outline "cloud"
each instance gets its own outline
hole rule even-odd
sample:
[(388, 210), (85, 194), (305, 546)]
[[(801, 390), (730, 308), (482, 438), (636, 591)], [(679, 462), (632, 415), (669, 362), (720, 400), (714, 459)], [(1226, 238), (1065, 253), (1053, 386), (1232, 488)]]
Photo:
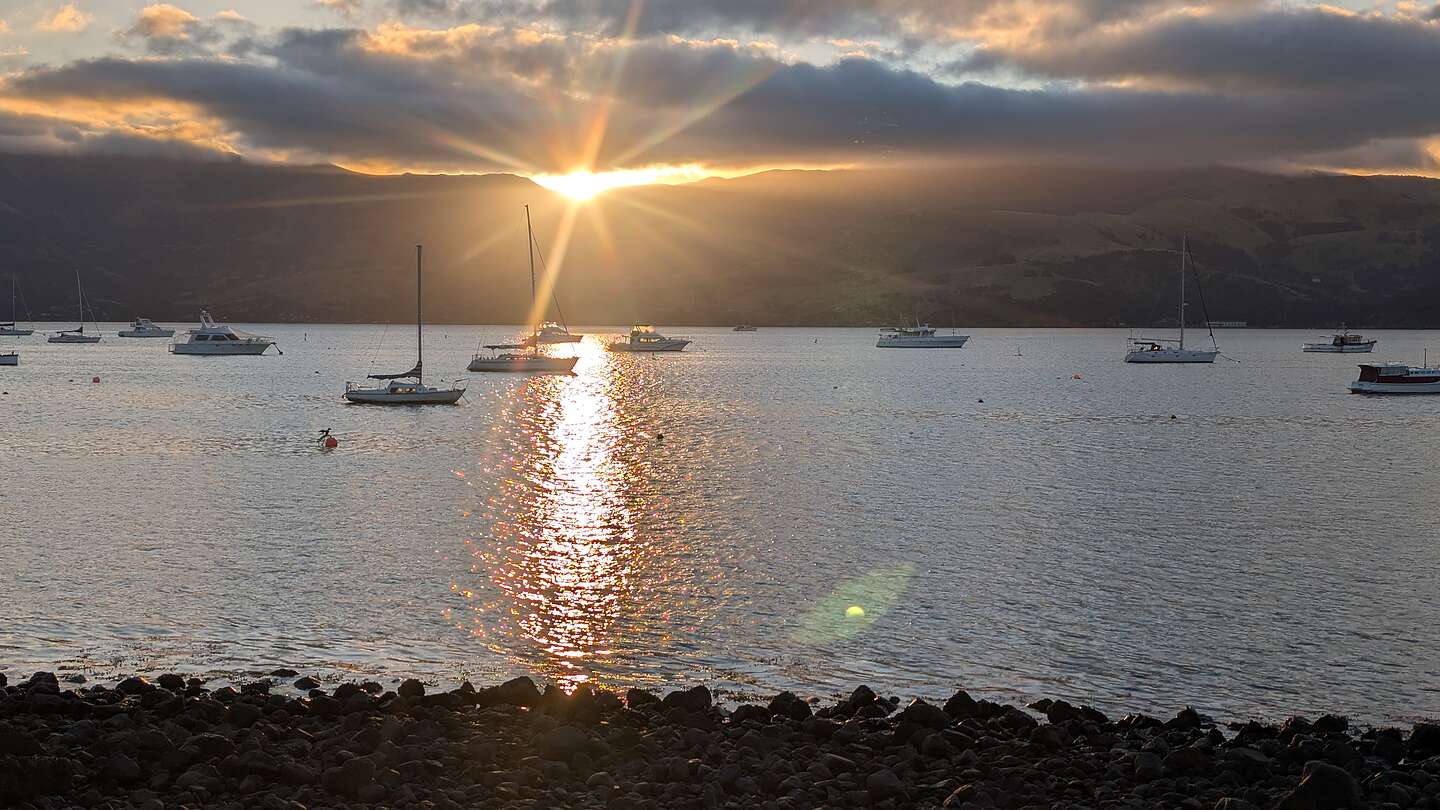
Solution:
[(124, 42), (140, 46), (152, 54), (172, 55), (201, 52), (223, 39), (220, 32), (188, 11), (167, 3), (154, 3), (144, 7), (133, 24), (129, 28), (117, 33), (117, 38)]
[(85, 30), (93, 20), (93, 15), (81, 11), (76, 2), (71, 2), (49, 13), (43, 15), (34, 27), (38, 30), (48, 32), (79, 32)]
[(226, 9), (216, 13), (215, 18), (217, 21), (234, 24), (247, 25), (252, 25), (249, 19), (235, 9)]
[(315, 6), (335, 13), (346, 19), (352, 19), (359, 15), (363, 8), (363, 0), (313, 0)]
[(0, 35), (7, 34), (11, 32), (11, 28), (8, 22), (4, 19), (0, 19)]

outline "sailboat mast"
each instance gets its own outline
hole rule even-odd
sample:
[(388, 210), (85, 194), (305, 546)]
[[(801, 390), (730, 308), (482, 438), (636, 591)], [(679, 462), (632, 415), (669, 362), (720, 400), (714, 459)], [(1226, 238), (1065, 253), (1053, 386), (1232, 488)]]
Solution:
[(1182, 237), (1182, 259), (1180, 271), (1179, 316), (1179, 349), (1184, 350), (1185, 312), (1185, 266), (1188, 253), (1188, 237)]
[(538, 322), (534, 321), (535, 316), (534, 309), (537, 294), (534, 267), (534, 240), (529, 205), (524, 205), (527, 225), (527, 249), (529, 253), (529, 261), (530, 277), (532, 288), (532, 337), (537, 340), (536, 350), (538, 350)]
[(83, 320), (84, 316), (83, 305), (83, 292), (81, 288), (79, 273), (78, 274), (78, 267), (75, 271), (77, 286), (77, 304), (79, 320), (79, 331), (83, 334)]
[(423, 383), (423, 343), (422, 290), (422, 245), (416, 244), (417, 275), (417, 382)]

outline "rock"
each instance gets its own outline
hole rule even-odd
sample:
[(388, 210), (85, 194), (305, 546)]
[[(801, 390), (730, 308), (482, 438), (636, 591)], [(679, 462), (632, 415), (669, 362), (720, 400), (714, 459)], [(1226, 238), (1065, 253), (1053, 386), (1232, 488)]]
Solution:
[(206, 733), (197, 735), (188, 740), (184, 747), (196, 751), (200, 759), (206, 760), (222, 758), (235, 753), (235, 744), (228, 739), (217, 734)]
[(540, 701), (541, 693), (529, 677), (522, 676), (509, 680), (495, 688), (495, 697), (499, 703), (516, 706), (536, 706)]
[(116, 686), (114, 691), (127, 695), (138, 695), (157, 688), (142, 677), (136, 676), (131, 676), (119, 682)]
[(258, 721), (263, 715), (263, 710), (254, 704), (243, 702), (236, 702), (229, 707), (227, 714), (229, 722), (238, 727), (247, 727)]
[(768, 722), (774, 714), (769, 708), (755, 704), (740, 704), (731, 714), (731, 721), (734, 725), (749, 722)]
[(707, 712), (711, 706), (711, 694), (705, 686), (701, 685), (688, 690), (674, 691), (666, 695), (662, 702), (666, 707), (677, 707), (689, 712)]
[(117, 781), (126, 784), (138, 781), (141, 775), (141, 769), (139, 765), (133, 758), (119, 751), (115, 751), (110, 754), (104, 769), (106, 774)]
[(543, 757), (553, 760), (568, 761), (588, 746), (589, 742), (589, 737), (584, 731), (573, 726), (563, 725), (548, 731), (539, 738), (537, 748)]
[(979, 710), (977, 702), (963, 690), (959, 690), (944, 704), (943, 711), (949, 716), (956, 719), (965, 719), (978, 716)]
[(883, 800), (895, 796), (903, 791), (903, 784), (897, 775), (891, 770), (887, 768), (883, 768), (868, 775), (865, 782), (865, 788), (870, 797), (875, 800)]
[(661, 702), (660, 698), (648, 691), (636, 688), (631, 688), (626, 692), (625, 699), (626, 705), (631, 709), (638, 709), (647, 706), (659, 705)]
[(1159, 778), (1163, 772), (1162, 761), (1156, 754), (1148, 752), (1142, 752), (1136, 755), (1134, 763), (1134, 777), (1137, 782), (1147, 783)]
[(43, 753), (43, 747), (29, 733), (22, 729), (6, 723), (0, 723), (0, 755), (30, 756)]
[(963, 804), (975, 802), (979, 796), (979, 791), (974, 783), (962, 785), (954, 790), (942, 803), (942, 807), (947, 808), (957, 807)]
[(314, 678), (309, 676), (305, 676), (296, 680), (293, 684), (294, 688), (307, 691), (320, 688), (320, 682)]
[(1218, 800), (1214, 806), (1214, 810), (1255, 810), (1255, 806), (1245, 800), (1233, 797), (1223, 797)]
[(944, 759), (955, 753), (955, 748), (947, 740), (943, 734), (929, 733), (922, 738), (919, 748), (922, 754), (931, 759)]
[(1166, 728), (1185, 730), (1199, 729), (1202, 724), (1202, 720), (1199, 714), (1192, 708), (1187, 706), (1183, 709), (1171, 720), (1165, 723)]
[(1353, 808), (1357, 810), (1366, 806), (1360, 786), (1348, 772), (1341, 768), (1319, 761), (1312, 761), (1305, 765), (1302, 778), (1296, 788), (1282, 798), (1276, 806), (1276, 810), (1342, 810)]
[(1408, 754), (1411, 759), (1418, 760), (1440, 755), (1440, 724), (1425, 723), (1415, 723), (1407, 743)]
[(425, 687), (419, 680), (411, 678), (403, 681), (398, 688), (397, 693), (401, 698), (419, 698), (425, 695)]
[(375, 765), (371, 759), (364, 757), (348, 759), (338, 767), (331, 768), (325, 771), (321, 779), (322, 787), (327, 791), (333, 794), (348, 796), (356, 796), (360, 790), (374, 781)]
[(915, 723), (920, 726), (938, 730), (950, 724), (952, 718), (941, 708), (918, 698), (913, 700), (896, 717), (896, 721), (901, 723), (910, 722)]
[(297, 671), (289, 668), (282, 667), (274, 670), (269, 673), (269, 677), (284, 678), (293, 677), (299, 674)]
[(1057, 749), (1063, 747), (1066, 741), (1059, 730), (1052, 725), (1034, 727), (1029, 736), (1030, 742), (1048, 749)]
[(1211, 757), (1202, 750), (1192, 747), (1178, 748), (1166, 755), (1162, 761), (1162, 768), (1167, 773), (1186, 774), (1207, 769), (1211, 763)]
[(1051, 701), (1049, 706), (1043, 710), (1049, 723), (1056, 724), (1065, 722), (1069, 720), (1082, 718), (1083, 714), (1079, 708), (1063, 700)]
[(775, 696), (768, 704), (768, 709), (771, 714), (786, 717), (793, 720), (803, 720), (811, 716), (812, 711), (810, 705), (791, 692), (785, 691)]
[(1346, 731), (1349, 725), (1347, 717), (1331, 714), (1325, 714), (1318, 718), (1313, 725), (1315, 731), (1322, 734), (1341, 733)]
[(179, 675), (171, 673), (167, 673), (159, 676), (157, 682), (159, 686), (168, 690), (175, 691), (183, 690), (185, 687), (185, 680)]

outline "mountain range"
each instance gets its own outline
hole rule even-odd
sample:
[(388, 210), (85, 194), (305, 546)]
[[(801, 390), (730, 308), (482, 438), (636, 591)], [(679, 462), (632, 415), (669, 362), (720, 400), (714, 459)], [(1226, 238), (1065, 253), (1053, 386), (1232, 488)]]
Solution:
[(966, 326), (1130, 326), (1174, 324), (1181, 237), (1191, 245), (1205, 304), (1192, 285), (1190, 319), (1239, 320), (1258, 326), (1440, 327), (1440, 181), (1417, 177), (1271, 174), (1227, 168), (1144, 171), (1028, 166), (907, 170), (779, 171), (679, 185), (620, 188), (579, 204), (513, 175), (364, 175), (340, 169), (119, 157), (0, 154), (0, 279), (14, 273), (36, 318), (74, 320), (76, 270), (100, 320), (191, 321), (202, 306), (224, 320), (256, 322), (406, 322), (413, 311), (413, 245), (425, 244), (427, 321), (518, 324), (527, 316), (530, 292), (523, 205), (530, 205), (543, 261), (561, 268), (555, 298), (569, 323), (873, 325), (914, 320)]

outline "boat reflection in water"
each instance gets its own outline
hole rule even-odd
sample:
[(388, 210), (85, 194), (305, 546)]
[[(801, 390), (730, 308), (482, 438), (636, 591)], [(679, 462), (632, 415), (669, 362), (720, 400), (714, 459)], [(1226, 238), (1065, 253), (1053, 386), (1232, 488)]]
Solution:
[(498, 484), (490, 501), (477, 510), (481, 522), (471, 542), (473, 592), (458, 586), (472, 601), (473, 616), (459, 624), (529, 671), (539, 672), (569, 690), (587, 681), (634, 680), (646, 657), (666, 655), (672, 629), (697, 623), (694, 558), (685, 548), (685, 512), (667, 501), (664, 445), (654, 426), (664, 413), (650, 411), (641, 379), (630, 375), (631, 359), (608, 356), (597, 343), (576, 344), (581, 354), (574, 376), (527, 378), (517, 383), (511, 404), (496, 422), (498, 453), (482, 465)]

